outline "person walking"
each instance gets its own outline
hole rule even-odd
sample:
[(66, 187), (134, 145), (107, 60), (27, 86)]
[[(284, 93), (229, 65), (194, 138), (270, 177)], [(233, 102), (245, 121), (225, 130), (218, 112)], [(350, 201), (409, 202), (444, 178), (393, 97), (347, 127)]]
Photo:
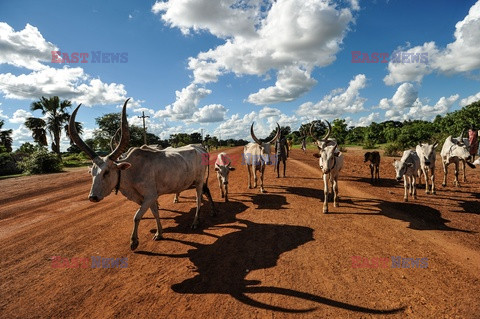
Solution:
[(289, 151), (288, 149), (287, 142), (284, 136), (280, 135), (280, 136), (275, 143), (275, 147), (276, 161), (275, 165), (277, 173), (277, 178), (281, 177), (280, 176), (280, 161), (284, 162), (283, 163), (283, 177), (285, 177), (286, 171), (286, 161), (289, 155)]
[(478, 132), (475, 128), (474, 125), (472, 125), (468, 132), (468, 134), (470, 149), (469, 151), (471, 156), (472, 156), (472, 161), (476, 160), (475, 159), (475, 157), (478, 151), (479, 145), (478, 136)]

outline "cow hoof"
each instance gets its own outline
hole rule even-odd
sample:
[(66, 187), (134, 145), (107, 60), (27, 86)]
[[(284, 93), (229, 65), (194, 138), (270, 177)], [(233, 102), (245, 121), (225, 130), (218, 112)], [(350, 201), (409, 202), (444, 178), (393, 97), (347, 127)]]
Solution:
[(442, 183), (442, 187), (446, 187), (446, 184)]
[(252, 186), (250, 185), (247, 187), (250, 189), (252, 189)]
[(221, 198), (224, 198), (225, 197), (223, 193), (221, 196)]
[(139, 243), (138, 239), (134, 239), (136, 240), (131, 240), (130, 246), (131, 250), (135, 250), (138, 247)]
[(404, 198), (404, 202), (408, 202), (408, 198)]
[(229, 202), (228, 198), (225, 198), (225, 203), (228, 203)]
[(163, 236), (160, 234), (155, 234), (153, 238), (154, 241), (159, 241), (163, 239)]
[(417, 197), (415, 194), (413, 197), (416, 201)]
[(427, 190), (425, 193), (428, 194), (430, 194), (430, 191)]
[(191, 227), (192, 231), (193, 230), (197, 229), (198, 225), (196, 224), (192, 224)]
[(265, 193), (265, 190), (263, 189), (260, 190), (261, 193)]
[(339, 207), (339, 204), (338, 203), (334, 203), (334, 207)]
[(326, 211), (324, 208), (323, 212), (324, 214), (328, 214), (329, 213), (327, 209)]
[(174, 199), (173, 203), (177, 203), (180, 202), (176, 199)]
[(436, 195), (436, 191), (432, 191), (432, 194), (435, 195)]

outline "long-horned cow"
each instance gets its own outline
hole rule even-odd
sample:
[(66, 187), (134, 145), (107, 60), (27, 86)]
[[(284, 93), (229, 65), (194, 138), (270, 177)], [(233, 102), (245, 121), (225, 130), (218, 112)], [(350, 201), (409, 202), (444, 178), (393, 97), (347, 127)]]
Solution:
[(253, 140), (256, 142), (254, 143), (249, 143), (244, 147), (243, 160), (247, 168), (248, 174), (248, 187), (252, 189), (251, 182), (251, 171), (253, 171), (254, 179), (254, 188), (258, 187), (257, 186), (257, 176), (256, 171), (260, 171), (260, 189), (263, 194), (265, 191), (263, 186), (265, 166), (271, 164), (270, 154), (271, 150), (271, 143), (275, 143), (275, 142), (279, 137), (281, 132), (280, 127), (278, 123), (277, 124), (278, 129), (275, 137), (271, 141), (267, 142), (262, 142), (255, 136), (253, 126), (254, 124), (252, 123), (250, 132)]
[[(408, 192), (415, 199), (417, 199), (416, 190), (416, 179), (418, 175), (420, 168), (420, 159), (416, 152), (412, 150), (407, 150), (403, 152), (403, 155), (400, 161), (396, 160), (393, 161), (393, 166), (395, 167), (396, 175), (396, 180), (399, 181), (403, 178), (404, 180), (404, 201), (408, 202)], [(409, 187), (409, 192), (406, 191)]]
[(329, 190), (328, 183), (330, 182), (332, 186), (334, 207), (338, 207), (338, 179), (339, 173), (343, 166), (344, 160), (343, 154), (337, 148), (338, 145), (336, 141), (329, 138), (331, 131), (331, 124), (327, 121), (328, 126), (326, 135), (320, 140), (319, 140), (314, 137), (312, 131), (313, 123), (310, 128), (310, 135), (316, 139), (316, 144), (319, 150), (319, 153), (315, 153), (313, 157), (319, 158), (319, 166), (323, 173), (324, 189), (324, 198), (323, 213), (328, 213), (328, 204)]
[(131, 237), (131, 250), (138, 248), (138, 228), (140, 220), (147, 210), (151, 210), (155, 218), (158, 230), (152, 239), (159, 241), (162, 237), (162, 228), (159, 217), (159, 213), (157, 200), (160, 195), (175, 193), (194, 187), (196, 188), (196, 211), (192, 227), (197, 227), (202, 194), (205, 193), (210, 201), (212, 214), (215, 214), (215, 208), (207, 185), (208, 179), (208, 166), (203, 165), (202, 158), (209, 155), (203, 148), (191, 145), (166, 152), (162, 150), (155, 150), (148, 148), (134, 148), (122, 159), (118, 158), (126, 148), (130, 138), (126, 114), (127, 99), (124, 104), (122, 111), (121, 126), (121, 137), (120, 142), (113, 152), (104, 157), (97, 155), (80, 137), (74, 125), (77, 112), (81, 104), (74, 110), (70, 119), (70, 135), (75, 144), (93, 160), (91, 172), (93, 178), (90, 192), (88, 197), (91, 202), (99, 202), (113, 191), (120, 192), (128, 199), (140, 205), (134, 217), (134, 225)]
[(215, 169), (221, 193), (221, 198), (225, 198), (225, 202), (228, 202), (228, 193), (229, 175), (230, 171), (234, 171), (236, 169), (233, 167), (231, 167), (231, 160), (225, 152), (222, 152), (217, 155), (217, 158), (215, 164)]
[(428, 181), (428, 175), (430, 171), (431, 177), (431, 193), (436, 195), (435, 184), (435, 164), (436, 158), (435, 149), (438, 145), (438, 141), (433, 144), (424, 143), (420, 143), (416, 147), (416, 152), (420, 160), (420, 167), (425, 179), (426, 189), (426, 194), (429, 194), (430, 192)]
[(465, 163), (469, 165), (470, 167), (475, 168), (475, 165), (469, 162), (471, 156), (467, 147), (461, 138), (452, 138), (452, 136), (448, 136), (445, 141), (442, 148), (441, 153), (444, 175), (442, 186), (446, 187), (446, 183), (448, 171), (448, 164), (455, 163), (454, 180), (454, 185), (458, 187), (460, 186), (458, 179), (459, 166), (459, 162), (463, 162), (463, 181), (465, 182), (466, 180)]

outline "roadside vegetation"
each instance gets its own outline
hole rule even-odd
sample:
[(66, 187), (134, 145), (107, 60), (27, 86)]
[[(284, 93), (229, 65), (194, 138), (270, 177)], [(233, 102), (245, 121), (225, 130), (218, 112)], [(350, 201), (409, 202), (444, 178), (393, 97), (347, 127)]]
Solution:
[[(23, 174), (42, 174), (62, 171), (66, 167), (77, 167), (89, 165), (91, 161), (72, 143), (65, 153), (60, 151), (60, 141), (63, 133), (68, 137), (68, 123), (70, 116), (68, 110), (71, 106), (71, 102), (67, 100), (61, 101), (57, 96), (49, 98), (43, 97), (31, 105), (31, 111), (40, 110), (44, 116), (40, 118), (29, 117), (24, 125), (31, 130), (35, 143), (23, 143), (17, 150), (13, 151), (12, 130), (2, 130), (5, 121), (0, 120), (0, 176), (19, 176)], [(332, 130), (330, 136), (336, 139), (341, 150), (346, 151), (347, 146), (357, 146), (366, 149), (383, 149), (386, 156), (399, 156), (404, 150), (413, 148), (420, 142), (439, 142), (438, 148), (441, 149), (443, 142), (448, 135), (458, 137), (473, 125), (478, 129), (480, 125), (480, 100), (443, 116), (439, 115), (432, 121), (417, 120), (373, 122), (368, 126), (349, 127), (344, 119), (336, 119), (331, 122)], [(110, 113), (95, 119), (97, 126), (91, 137), (84, 140), (97, 154), (106, 155), (111, 151), (111, 143), (115, 144), (115, 134), (120, 124), (120, 113)], [(301, 141), (305, 137), (308, 149), (316, 149), (311, 133), (317, 138), (322, 138), (328, 129), (324, 120), (302, 124), (295, 132), (288, 126), (281, 127), (282, 135), (292, 142), (292, 148), (300, 148)], [(178, 147), (194, 143), (202, 143), (202, 136), (200, 132), (172, 134), (167, 140), (147, 132), (146, 136), (147, 144), (154, 145)], [(207, 134), (203, 139), (203, 144), (209, 146), (210, 150), (218, 150), (228, 147), (245, 145), (249, 142), (243, 140), (229, 139), (223, 140)], [(134, 125), (129, 126), (131, 136), (129, 146), (140, 146), (144, 144), (143, 129)], [(271, 140), (277, 134), (275, 129), (263, 141)], [(78, 133), (83, 134), (82, 124), (75, 123)], [(47, 136), (51, 141), (51, 151), (48, 150)]]

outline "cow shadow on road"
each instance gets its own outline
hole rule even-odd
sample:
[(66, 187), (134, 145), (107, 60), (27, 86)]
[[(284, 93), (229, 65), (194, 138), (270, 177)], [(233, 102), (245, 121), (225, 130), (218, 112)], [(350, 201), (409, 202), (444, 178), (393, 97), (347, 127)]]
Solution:
[(409, 228), (417, 230), (432, 230), (455, 231), (470, 233), (473, 233), (471, 231), (454, 228), (445, 224), (451, 221), (442, 217), (440, 211), (431, 207), (424, 205), (413, 203), (404, 203), (384, 201), (378, 201), (377, 205), (380, 209), (379, 213), (390, 218), (406, 221), (410, 223), (408, 227)]
[[(313, 228), (298, 226), (255, 223), (247, 220), (237, 219), (243, 225), (232, 225), (237, 231), (221, 236), (213, 244), (203, 244), (191, 241), (169, 239), (193, 247), (186, 254), (195, 267), (196, 274), (192, 277), (171, 286), (173, 291), (183, 294), (221, 294), (228, 295), (243, 303), (253, 307), (288, 313), (304, 313), (316, 310), (315, 303), (322, 304), (363, 313), (380, 314), (395, 313), (404, 309), (379, 310), (355, 305), (312, 294), (285, 288), (269, 286), (261, 286), (262, 282), (254, 277), (250, 280), (245, 279), (247, 275), (254, 270), (273, 268), (277, 265), (280, 255), (293, 250), (313, 240)], [(298, 298), (307, 301), (306, 306), (295, 308), (288, 308), (282, 305), (283, 298)], [(253, 294), (269, 294), (279, 298), (272, 298), (271, 304), (259, 301), (252, 297)]]
[(274, 194), (252, 194), (248, 196), (251, 198), (251, 202), (255, 205), (256, 205), (256, 209), (273, 209), (271, 210), (287, 209), (287, 208), (283, 206), (288, 205), (288, 203), (286, 197), (282, 195)]

